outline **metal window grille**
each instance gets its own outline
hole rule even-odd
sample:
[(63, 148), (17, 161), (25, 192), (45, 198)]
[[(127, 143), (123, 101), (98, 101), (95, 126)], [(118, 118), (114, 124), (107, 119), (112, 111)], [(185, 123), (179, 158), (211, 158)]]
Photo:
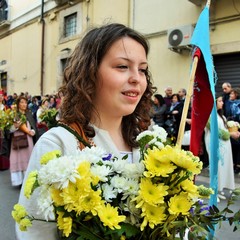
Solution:
[(69, 37), (75, 35), (77, 30), (77, 13), (74, 13), (65, 17), (64, 18), (64, 37)]

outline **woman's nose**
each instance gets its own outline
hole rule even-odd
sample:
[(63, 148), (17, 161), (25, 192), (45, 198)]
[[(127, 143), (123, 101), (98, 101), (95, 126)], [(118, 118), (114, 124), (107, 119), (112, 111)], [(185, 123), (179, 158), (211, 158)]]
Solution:
[(138, 70), (133, 70), (132, 69), (131, 74), (129, 78), (129, 81), (132, 83), (138, 83), (140, 80), (140, 74)]

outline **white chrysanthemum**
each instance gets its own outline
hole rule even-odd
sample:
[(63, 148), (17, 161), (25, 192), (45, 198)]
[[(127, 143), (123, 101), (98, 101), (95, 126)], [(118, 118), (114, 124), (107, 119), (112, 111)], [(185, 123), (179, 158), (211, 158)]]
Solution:
[(138, 179), (143, 173), (145, 169), (144, 164), (142, 161), (138, 163), (129, 163), (124, 165), (123, 168), (122, 175), (125, 177), (129, 177)]
[(126, 183), (126, 187), (125, 185), (126, 189), (123, 191), (123, 195), (122, 200), (126, 199), (129, 196), (133, 195), (137, 195), (139, 188), (139, 183), (137, 179), (127, 179)]
[(117, 191), (113, 189), (113, 187), (111, 185), (107, 184), (103, 184), (102, 187), (103, 198), (108, 202), (112, 202), (112, 199), (115, 199), (117, 196)]
[(113, 176), (111, 180), (111, 186), (116, 189), (118, 193), (121, 193), (127, 190), (128, 189), (127, 184), (127, 180), (128, 182), (127, 178), (118, 176)]
[(119, 173), (119, 174), (122, 173), (123, 170), (126, 164), (128, 164), (126, 160), (118, 159), (119, 160), (114, 160), (116, 161), (112, 162), (112, 167), (114, 172)]
[(49, 190), (48, 186), (44, 185), (40, 187), (40, 193), (37, 202), (38, 206), (38, 210), (37, 214), (43, 214), (46, 221), (51, 220), (55, 220), (55, 216), (54, 212), (53, 201), (51, 197), (51, 194)]
[(62, 157), (54, 159), (50, 161), (39, 170), (38, 181), (39, 179), (40, 184), (44, 184), (49, 185), (53, 184), (58, 188), (64, 188), (68, 186), (69, 181), (73, 182), (74, 183), (76, 182), (76, 178), (80, 178), (80, 176), (78, 172), (77, 173), (77, 168), (79, 164), (79, 160), (78, 156), (62, 156)]
[(112, 171), (111, 167), (103, 165), (101, 166), (97, 165), (93, 165), (91, 168), (91, 170), (92, 174), (99, 177), (100, 181), (104, 182), (108, 181), (108, 177), (112, 172)]
[(138, 141), (142, 138), (146, 136), (153, 136), (153, 132), (149, 130), (148, 130), (141, 132), (136, 138), (137, 142)]
[(102, 157), (106, 155), (107, 154), (105, 150), (103, 148), (92, 146), (91, 148), (87, 147), (85, 148), (80, 152), (79, 159), (83, 161), (83, 160), (87, 161), (86, 160), (90, 162), (91, 163), (95, 163), (93, 164), (100, 162), (98, 161), (102, 161)]
[(163, 142), (166, 142), (167, 137), (167, 133), (165, 129), (161, 127), (157, 126), (159, 125), (154, 125), (153, 128), (153, 130), (157, 137), (161, 139), (160, 140)]

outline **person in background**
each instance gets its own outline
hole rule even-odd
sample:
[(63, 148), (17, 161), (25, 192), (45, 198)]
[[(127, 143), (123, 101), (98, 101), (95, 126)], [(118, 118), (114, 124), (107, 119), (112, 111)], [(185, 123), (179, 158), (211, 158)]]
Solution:
[(36, 122), (37, 122), (37, 118), (36, 114), (39, 107), (39, 102), (37, 97), (35, 96), (33, 96), (31, 101), (28, 105), (28, 107), (31, 111)]
[(240, 105), (239, 92), (234, 88), (233, 87), (231, 91), (230, 91), (228, 103), (229, 105), (229, 111), (228, 115), (227, 120), (231, 120), (236, 121), (240, 123)]
[(43, 100), (42, 98), (41, 104), (38, 109), (36, 113), (37, 125), (38, 130), (39, 132), (39, 136), (40, 136), (47, 131), (48, 131), (48, 129), (47, 125), (41, 118), (41, 114), (45, 111), (49, 109), (49, 101), (48, 97), (43, 97)]
[[(226, 122), (226, 118), (223, 114), (223, 98), (224, 97), (220, 96), (216, 98), (217, 113), (217, 117), (219, 132), (219, 155), (220, 159), (218, 161), (218, 192), (219, 190), (218, 196), (219, 200), (222, 199), (226, 199), (224, 191), (225, 188), (229, 190), (234, 190), (235, 188), (235, 183), (233, 166), (232, 149), (230, 140), (230, 136), (236, 139), (240, 137), (240, 133), (238, 132), (228, 132), (227, 124)], [(210, 126), (206, 125), (208, 126), (205, 129), (205, 142), (208, 155), (210, 155)]]
[(12, 97), (13, 99), (11, 106), (11, 107), (16, 104), (16, 101), (18, 97), (18, 94), (17, 93), (13, 93)]
[(56, 101), (56, 108), (59, 109), (61, 105), (63, 97), (63, 93), (62, 92), (58, 92), (57, 94)]
[[(10, 168), (11, 180), (12, 186), (21, 186), (22, 184), (25, 173), (34, 144), (38, 141), (38, 132), (35, 121), (33, 118), (32, 114), (28, 109), (27, 100), (28, 100), (25, 96), (20, 96), (16, 102), (16, 117), (15, 121), (12, 135), (12, 139), (10, 153)], [(13, 138), (16, 136), (23, 135), (24, 133), (28, 135), (27, 136), (28, 146), (24, 148), (14, 148), (13, 143)], [(27, 120), (25, 123), (22, 121), (23, 117)]]
[(172, 91), (172, 87), (169, 86), (165, 88), (165, 94), (164, 99), (165, 103), (167, 106), (168, 109), (171, 105), (172, 101), (172, 93), (173, 95)]
[[(0, 127), (0, 170), (5, 170), (9, 169), (9, 147), (10, 149), (9, 142), (10, 144), (9, 132), (5, 129), (1, 129)], [(5, 103), (4, 97), (4, 93), (1, 89), (0, 92), (0, 111), (6, 111), (8, 107), (7, 106)]]
[[(67, 66), (64, 71), (63, 85), (59, 91), (63, 93), (63, 100), (61, 106), (61, 124), (57, 127), (53, 127), (44, 134), (41, 137), (33, 150), (27, 173), (33, 170), (38, 170), (40, 166), (40, 159), (44, 153), (55, 150), (60, 150), (63, 155), (75, 153), (77, 149), (81, 149), (89, 145), (95, 145), (100, 147), (111, 153), (118, 158), (127, 157), (126, 161), (131, 163), (139, 161), (140, 154), (136, 138), (139, 133), (143, 131), (142, 126), (142, 122), (150, 122), (149, 111), (151, 104), (152, 95), (156, 89), (152, 85), (148, 68), (148, 64), (147, 57), (149, 50), (148, 44), (143, 36), (132, 29), (120, 24), (114, 23), (90, 30), (83, 38), (74, 51)], [(41, 240), (54, 240), (59, 239), (57, 232), (57, 227), (55, 222), (35, 221), (32, 227), (26, 232), (22, 232), (17, 228), (17, 236), (18, 240), (30, 240), (34, 239)], [(40, 219), (44, 219), (44, 216), (37, 215), (36, 198), (26, 199), (23, 190), (21, 190), (19, 204), (24, 205), (28, 213)], [(86, 141), (77, 140), (79, 136)]]
[(226, 118), (228, 118), (230, 114), (230, 106), (229, 101), (230, 93), (232, 89), (232, 87), (230, 83), (229, 82), (225, 82), (222, 84), (223, 96), (222, 94), (223, 100), (223, 104), (224, 102), (223, 109), (223, 113)]
[(57, 104), (56, 101), (56, 97), (52, 95), (49, 97), (49, 108), (56, 108)]
[(186, 96), (187, 92), (185, 88), (180, 88), (180, 91), (179, 89), (178, 94), (180, 98), (182, 103), (184, 103)]
[[(175, 93), (171, 97), (172, 101), (170, 106), (167, 110), (166, 113), (166, 117), (165, 126), (166, 130), (168, 133), (169, 137), (171, 137), (174, 143), (176, 141), (178, 134), (179, 127), (181, 119), (183, 107), (183, 103), (182, 103), (179, 95)], [(171, 126), (168, 126), (168, 121), (169, 122), (173, 123), (172, 124)]]
[[(230, 90), (229, 100), (229, 104), (230, 108), (229, 115), (227, 119), (229, 121), (234, 121), (240, 123), (240, 107), (239, 90), (235, 88), (232, 88), (231, 92)], [(237, 139), (231, 137), (230, 139), (231, 141), (232, 150), (234, 169), (234, 171), (237, 175), (240, 171), (240, 140), (239, 138)]]
[(167, 107), (163, 98), (161, 94), (155, 94), (154, 97), (153, 101), (153, 105), (151, 109), (150, 110), (150, 116), (155, 124), (156, 124), (161, 127), (164, 127), (165, 119), (165, 115), (167, 108)]

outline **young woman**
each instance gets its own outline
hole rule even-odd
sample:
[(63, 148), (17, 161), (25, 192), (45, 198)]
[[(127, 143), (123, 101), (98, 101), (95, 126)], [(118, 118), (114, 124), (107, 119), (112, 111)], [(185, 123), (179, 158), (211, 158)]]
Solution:
[(168, 133), (169, 137), (171, 137), (175, 143), (176, 139), (177, 139), (179, 127), (181, 119), (183, 107), (183, 103), (182, 103), (179, 95), (175, 93), (171, 97), (171, 104), (169, 108), (167, 109), (166, 114), (165, 128)]
[[(137, 148), (136, 136), (142, 131), (143, 122), (149, 121), (149, 116), (150, 102), (154, 89), (150, 80), (148, 69), (147, 56), (149, 49), (146, 40), (137, 32), (121, 24), (111, 24), (89, 31), (77, 46), (64, 73), (64, 83), (60, 90), (63, 94), (63, 99), (61, 105), (61, 123), (59, 127), (52, 128), (41, 137), (35, 147), (32, 154), (27, 172), (40, 168), (40, 159), (43, 154), (50, 151), (60, 149), (63, 155), (68, 154), (75, 153), (76, 149), (82, 148), (87, 144), (94, 144), (103, 148), (118, 157), (123, 157), (127, 152), (129, 162), (139, 161), (139, 152)], [(17, 226), (17, 236), (19, 240), (46, 239), (50, 240), (58, 239), (56, 223), (45, 222), (41, 221), (34, 221), (33, 226), (26, 232), (20, 232)], [(44, 216), (37, 215), (37, 208), (35, 199), (39, 196), (33, 195), (30, 200), (25, 198), (22, 190), (20, 196), (19, 203), (25, 206), (29, 213), (38, 218), (44, 219)], [(79, 134), (87, 143), (78, 142)]]
[[(220, 97), (217, 97), (216, 102), (218, 114), (217, 118), (218, 122), (219, 134), (219, 158), (220, 156), (218, 163), (218, 190), (219, 192), (218, 197), (221, 199), (227, 199), (224, 195), (224, 191), (223, 191), (225, 188), (231, 190), (235, 189), (235, 185), (233, 165), (232, 151), (230, 139), (230, 136), (234, 138), (239, 138), (239, 132), (230, 132), (229, 134), (226, 123), (226, 118), (223, 114), (223, 100), (222, 96), (218, 96)], [(209, 127), (205, 127), (205, 138), (206, 148), (209, 156), (210, 146), (210, 131)]]
[(48, 128), (46, 122), (44, 122), (41, 118), (41, 114), (45, 111), (49, 109), (49, 98), (45, 97), (43, 97), (41, 102), (41, 106), (38, 109), (36, 113), (37, 125), (38, 130), (39, 132), (39, 136), (40, 136), (48, 130)]
[[(15, 126), (18, 129), (12, 133), (12, 137), (10, 153), (10, 166), (11, 178), (12, 186), (21, 186), (23, 181), (24, 175), (28, 165), (29, 160), (34, 144), (37, 140), (38, 134), (34, 118), (33, 118), (32, 114), (28, 109), (27, 97), (21, 96), (16, 100), (16, 113), (18, 117), (16, 120)], [(15, 147), (13, 143), (13, 138), (24, 134), (28, 135), (27, 137), (28, 146), (23, 148), (21, 147)], [(22, 121), (23, 117), (27, 120), (24, 124)]]
[(153, 105), (150, 111), (150, 117), (153, 119), (154, 123), (161, 127), (164, 127), (165, 119), (165, 113), (167, 109), (167, 105), (166, 105), (164, 100), (161, 94), (155, 94), (154, 97), (153, 101)]

